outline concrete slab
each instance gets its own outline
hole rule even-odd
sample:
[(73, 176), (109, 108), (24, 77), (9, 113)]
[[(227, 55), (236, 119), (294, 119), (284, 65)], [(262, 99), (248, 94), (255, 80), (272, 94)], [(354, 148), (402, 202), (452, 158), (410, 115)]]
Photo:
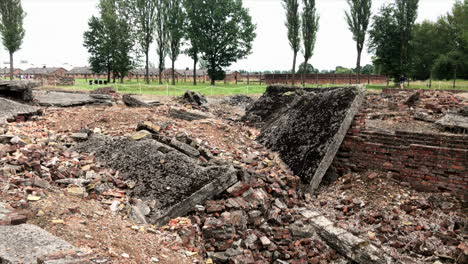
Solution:
[(93, 94), (74, 92), (48, 91), (34, 91), (33, 95), (35, 100), (39, 105), (44, 106), (67, 107), (78, 106), (90, 104), (112, 104), (113, 98), (111, 95)]
[(196, 204), (200, 204), (230, 187), (238, 181), (238, 171), (229, 165), (220, 165), (213, 162), (205, 162), (199, 161), (202, 152), (184, 142), (180, 142), (175, 139), (167, 139), (163, 142), (152, 139), (144, 139), (136, 141), (125, 137), (119, 137), (113, 138), (94, 135), (87, 141), (78, 144), (75, 150), (86, 153), (94, 153), (97, 159), (115, 170), (119, 170), (124, 177), (137, 183), (131, 195), (140, 198), (150, 206), (151, 210), (147, 217), (147, 222), (154, 224), (163, 224), (172, 218), (182, 216), (194, 209)]
[(38, 258), (62, 251), (68, 250), (79, 251), (79, 250), (67, 242), (59, 238), (36, 226), (27, 224), (21, 224), (23, 225), (9, 226), (0, 226), (0, 263), (17, 264), (38, 264)]
[(355, 115), (358, 111), (364, 97), (364, 89), (360, 87), (338, 87), (318, 89), (306, 89), (294, 87), (276, 86), (269, 86), (264, 94), (256, 102), (249, 106), (243, 120), (257, 125), (261, 130), (261, 135), (257, 139), (267, 147), (280, 153), (282, 159), (296, 175), (300, 176), (304, 184), (309, 185), (308, 189), (313, 192), (317, 189), (322, 179), (332, 162), (348, 130)]
[(9, 100), (4, 98), (0, 98), (0, 124), (6, 123), (7, 121), (12, 120), (19, 116), (30, 116), (40, 114), (40, 108), (15, 102), (16, 101)]

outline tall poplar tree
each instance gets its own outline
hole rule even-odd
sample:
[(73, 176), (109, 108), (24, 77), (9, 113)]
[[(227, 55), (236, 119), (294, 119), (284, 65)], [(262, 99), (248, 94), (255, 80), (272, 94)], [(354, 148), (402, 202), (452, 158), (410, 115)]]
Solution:
[(13, 54), (20, 49), (25, 35), (25, 31), (23, 27), (23, 22), (26, 14), (23, 10), (21, 3), (21, 0), (0, 0), (0, 14), (1, 18), (0, 27), (0, 32), (2, 36), (2, 41), (3, 45), (9, 53), (10, 63), (10, 78), (12, 81), (14, 77), (13, 74), (14, 69), (13, 58)]
[(301, 39), (300, 34), (301, 23), (299, 9), (299, 4), (298, 0), (283, 0), (283, 6), (286, 12), (286, 20), (285, 24), (287, 28), (288, 33), (287, 34), (290, 46), (293, 51), (292, 82), (293, 86), (295, 84), (295, 80), (296, 70), (295, 72), (297, 53), (299, 52)]
[(149, 83), (149, 51), (152, 44), (154, 40), (154, 34), (156, 27), (156, 19), (158, 12), (158, 0), (132, 0), (132, 7), (133, 5), (132, 14), (134, 21), (135, 19), (138, 35), (139, 41), (142, 51), (145, 55), (145, 80), (148, 85)]
[(185, 31), (184, 27), (185, 17), (186, 16), (182, 5), (182, 0), (169, 0), (168, 4), (168, 10), (169, 14), (168, 18), (167, 23), (169, 50), (169, 56), (171, 60), (172, 76), (172, 84), (175, 85), (175, 62), (180, 52), (183, 36), (184, 38)]
[[(304, 47), (304, 61), (303, 65), (308, 65), (308, 60), (312, 57), (319, 25), (319, 17), (316, 11), (315, 0), (303, 0), (304, 5), (302, 15), (302, 35)], [(301, 75), (302, 77), (302, 84), (304, 84), (304, 70)]]
[(350, 30), (353, 34), (353, 38), (356, 42), (357, 53), (356, 70), (356, 79), (357, 83), (360, 83), (361, 64), (361, 57), (362, 51), (364, 47), (365, 39), (370, 18), (371, 14), (371, 10), (372, 0), (347, 0), (350, 10), (345, 12), (345, 18)]

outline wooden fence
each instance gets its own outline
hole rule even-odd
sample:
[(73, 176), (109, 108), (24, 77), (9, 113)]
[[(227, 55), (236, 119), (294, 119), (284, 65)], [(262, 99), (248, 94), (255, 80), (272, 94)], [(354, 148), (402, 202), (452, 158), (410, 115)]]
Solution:
[[(307, 84), (357, 84), (356, 74), (304, 74), (304, 83)], [(265, 74), (264, 77), (265, 82), (267, 85), (276, 84), (292, 84), (292, 74)], [(360, 75), (360, 84), (366, 84), (387, 83), (387, 77), (380, 75)], [(295, 81), (296, 86), (302, 84), (302, 77), (300, 74), (296, 74)]]

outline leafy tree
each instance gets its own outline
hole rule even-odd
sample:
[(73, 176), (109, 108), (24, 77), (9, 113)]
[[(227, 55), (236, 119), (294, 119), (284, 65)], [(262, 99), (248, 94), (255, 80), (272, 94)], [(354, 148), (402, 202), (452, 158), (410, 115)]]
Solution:
[[(197, 78), (196, 74), (197, 64), (199, 60), (200, 46), (198, 37), (200, 32), (199, 28), (197, 27), (201, 22), (199, 21), (201, 16), (197, 13), (203, 11), (197, 6), (198, 2), (196, 1), (188, 0), (184, 0), (183, 4), (185, 9), (186, 15), (185, 26), (184, 24), (185, 32), (185, 38), (190, 42), (190, 46), (185, 50), (185, 54), (192, 58), (194, 62), (193, 73), (193, 84), (197, 86)], [(202, 67), (202, 65), (199, 66)]]
[(351, 69), (345, 67), (339, 66), (338, 65), (335, 69), (335, 73), (338, 74), (351, 74), (355, 72)]
[(25, 35), (25, 31), (23, 27), (23, 22), (26, 14), (23, 10), (20, 0), (2, 0), (0, 3), (0, 14), (1, 18), (0, 27), (0, 32), (2, 36), (2, 41), (3, 45), (9, 53), (10, 61), (10, 79), (13, 80), (13, 73), (14, 69), (13, 60), (13, 54), (20, 49)]
[[(308, 65), (308, 61), (312, 56), (315, 45), (317, 32), (319, 28), (319, 17), (316, 11), (315, 0), (303, 0), (304, 5), (302, 15), (302, 36), (304, 48), (304, 61), (303, 65)], [(303, 71), (301, 75), (302, 75), (302, 84), (304, 84), (304, 75), (305, 71)]]
[(375, 64), (379, 65), (382, 73), (392, 77), (396, 80), (403, 74), (408, 74), (410, 69), (411, 61), (411, 40), (412, 32), (417, 14), (418, 4), (419, 0), (395, 0), (395, 3), (382, 6), (378, 15), (373, 16), (373, 22), (370, 32), (370, 39), (369, 50), (375, 54)]
[(224, 78), (225, 74), (223, 68), (228, 67), (239, 59), (245, 58), (251, 51), (252, 47), (252, 43), (256, 35), (254, 31), (255, 27), (249, 14), (247, 9), (243, 7), (241, 0), (191, 0), (192, 4), (191, 8), (197, 18), (191, 20), (192, 26), (197, 28), (197, 34), (193, 36), (197, 47), (202, 59), (207, 62), (208, 74), (211, 79), (211, 84), (214, 85), (216, 80)]
[(356, 70), (356, 74), (357, 82), (360, 83), (361, 61), (361, 56), (364, 45), (366, 35), (371, 13), (372, 0), (347, 0), (350, 10), (349, 12), (345, 11), (345, 18), (350, 30), (353, 34), (353, 38), (356, 42), (357, 54)]
[[(172, 72), (175, 73), (175, 62), (180, 52), (183, 37), (185, 33), (184, 30), (185, 15), (182, 4), (182, 0), (168, 0), (168, 13), (169, 13), (167, 21), (168, 38), (169, 46), (169, 54), (171, 59), (172, 65)], [(172, 84), (175, 85), (175, 74), (172, 74)]]
[(401, 73), (400, 70), (400, 35), (397, 22), (395, 16), (395, 9), (393, 4), (381, 6), (378, 14), (373, 17), (373, 22), (370, 30), (369, 51), (375, 55), (373, 59), (374, 65), (378, 66), (380, 73), (398, 79)]
[(113, 79), (120, 78), (123, 83), (123, 79), (134, 66), (137, 59), (136, 51), (134, 50), (133, 33), (132, 28), (128, 21), (124, 15), (128, 10), (124, 9), (123, 1), (117, 0), (101, 0), (98, 6), (100, 15), (98, 17), (92, 16), (88, 24), (90, 29), (84, 33), (84, 45), (90, 54), (89, 62), (93, 71), (98, 73), (107, 72), (109, 82), (113, 73)]
[(156, 16), (158, 12), (158, 0), (130, 0), (133, 7), (132, 12), (132, 16), (135, 22), (138, 34), (139, 43), (143, 52), (145, 56), (145, 71), (146, 69), (145, 77), (146, 83), (149, 84), (149, 53), (150, 47), (154, 40), (154, 34), (156, 27)]
[(293, 61), (292, 74), (293, 72), (292, 81), (293, 86), (295, 83), (296, 62), (297, 54), (299, 51), (301, 38), (300, 33), (301, 27), (301, 23), (299, 11), (299, 4), (298, 0), (283, 0), (283, 6), (286, 12), (286, 20), (285, 24), (287, 28), (288, 32), (288, 38), (290, 46), (293, 51)]
[[(159, 61), (158, 65), (159, 71), (159, 84), (162, 84), (162, 73), (165, 67), (165, 59), (168, 51), (169, 45), (168, 40), (169, 42), (169, 25), (168, 21), (169, 17), (169, 0), (156, 0), (156, 5), (158, 10), (156, 14), (155, 33), (156, 31), (156, 42), (157, 46), (156, 50), (158, 57)], [(171, 73), (174, 77), (175, 72)]]
[(410, 63), (410, 43), (413, 29), (415, 21), (417, 17), (417, 13), (419, 0), (395, 0), (396, 9), (395, 10), (396, 19), (400, 36), (400, 74), (404, 74), (409, 72)]
[(368, 74), (373, 74), (375, 70), (374, 66), (370, 64), (366, 64), (363, 68), (362, 66), (361, 73), (363, 74), (370, 75)]
[(468, 78), (468, 41), (465, 37), (468, 26), (468, 0), (462, 2), (457, 0), (451, 12), (441, 17), (435, 22), (426, 21), (415, 25), (413, 32), (412, 41), (413, 46), (411, 71), (414, 77), (418, 79), (427, 79), (432, 76), (438, 78), (453, 78), (455, 69), (457, 71), (456, 75), (462, 78)]
[(301, 63), (297, 72), (297, 74), (302, 74), (300, 75), (307, 74), (312, 74), (319, 73), (319, 70), (314, 68), (311, 64), (308, 63), (306, 67), (304, 67), (305, 63)]
[(439, 41), (441, 40), (438, 35), (441, 33), (437, 24), (429, 21), (424, 21), (420, 24), (416, 24), (414, 28), (412, 40), (413, 49), (412, 68), (411, 72), (413, 76), (417, 79), (424, 80), (429, 78), (431, 74), (431, 70), (433, 66), (434, 62), (441, 53), (445, 53), (445, 41), (441, 42)]

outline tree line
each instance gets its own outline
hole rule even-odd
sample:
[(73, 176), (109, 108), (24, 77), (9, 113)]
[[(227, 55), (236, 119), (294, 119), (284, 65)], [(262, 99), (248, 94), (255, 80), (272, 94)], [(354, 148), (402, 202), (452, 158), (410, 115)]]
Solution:
[[(425, 21), (419, 24), (415, 23), (418, 11), (419, 0), (395, 0), (391, 3), (382, 5), (377, 14), (371, 15), (372, 0), (347, 0), (348, 8), (344, 14), (344, 18), (356, 44), (357, 56), (355, 69), (348, 69), (338, 66), (335, 71), (328, 71), (339, 73), (355, 73), (357, 82), (363, 69), (367, 75), (370, 69), (375, 73), (386, 75), (396, 81), (405, 76), (423, 80), (430, 78), (447, 79), (468, 78), (468, 0), (457, 0), (453, 7), (451, 12), (438, 18), (436, 22)], [(315, 0), (302, 0), (303, 11), (301, 13), (299, 0), (282, 0), (286, 16), (287, 35), (293, 54), (292, 80), (294, 85), (296, 70), (296, 57), (301, 49), (304, 56), (304, 61), (297, 72), (301, 74), (319, 72), (307, 63), (313, 53), (316, 35), (319, 28), (319, 17), (316, 13)], [(372, 54), (373, 65), (367, 65), (361, 69), (361, 55), (366, 43), (366, 36), (370, 36), (367, 43), (368, 51)], [(301, 39), (304, 43), (301, 47)]]
[(88, 49), (90, 56), (89, 60), (92, 70), (98, 73), (107, 72), (109, 82), (111, 77), (123, 79), (131, 69), (136, 68), (143, 56), (145, 63), (145, 80), (149, 84), (149, 54), (151, 47), (155, 46), (158, 59), (159, 81), (162, 85), (162, 73), (165, 67), (165, 60), (168, 56), (171, 60), (172, 84), (175, 84), (175, 62), (180, 54), (185, 53), (194, 60), (194, 85), (197, 81), (196, 66), (199, 61), (203, 61), (206, 65), (211, 82), (214, 86), (216, 80), (224, 80), (225, 74), (223, 69), (240, 59), (244, 58), (251, 53), (253, 40), (256, 36), (254, 25), (247, 9), (243, 7), (241, 0), (100, 0), (98, 7), (100, 15), (91, 17), (88, 24), (89, 28), (84, 34), (84, 46)]

